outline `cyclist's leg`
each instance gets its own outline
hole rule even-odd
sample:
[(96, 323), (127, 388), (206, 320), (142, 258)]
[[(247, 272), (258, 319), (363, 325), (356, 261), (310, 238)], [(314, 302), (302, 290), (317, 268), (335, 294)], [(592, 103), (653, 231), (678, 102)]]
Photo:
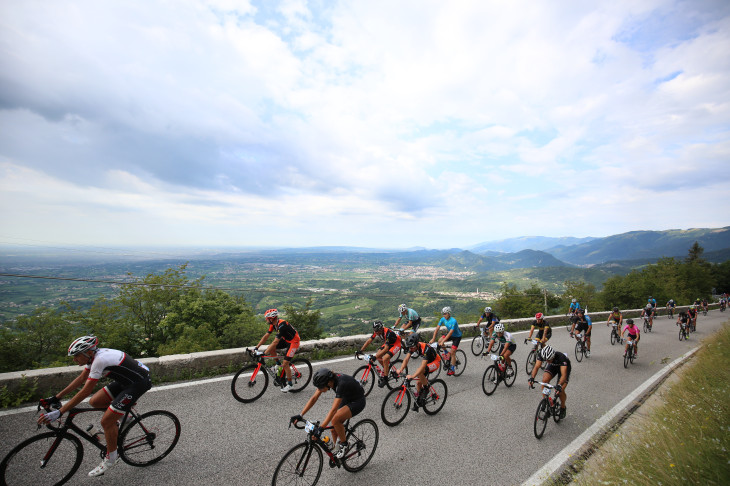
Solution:
[(132, 383), (128, 386), (118, 385), (116, 381), (108, 386), (112, 391), (116, 388), (122, 388), (110, 403), (101, 420), (101, 425), (104, 430), (107, 447), (107, 451), (110, 456), (117, 450), (117, 441), (119, 430), (118, 422), (131, 408), (139, 399), (143, 395), (151, 388), (151, 383), (148, 378), (148, 381)]
[(461, 337), (452, 337), (451, 353), (450, 358), (450, 364), (452, 368), (455, 366), (456, 360), (456, 352), (459, 346), (461, 339)]
[(507, 368), (511, 366), (511, 354), (515, 351), (516, 347), (516, 343), (512, 343), (504, 347), (503, 355), (504, 357)]
[(332, 419), (332, 424), (333, 428), (332, 433), (332, 437), (335, 442), (339, 441), (344, 443), (346, 438), (346, 432), (343, 424), (348, 420), (353, 417), (353, 414), (349, 403), (342, 405), (335, 413)]
[(587, 350), (590, 351), (591, 345), (591, 340), (592, 326), (588, 326), (587, 330), (586, 331), (586, 342)]
[(289, 385), (293, 385), (292, 379), (291, 368), (290, 363), (292, 358), (296, 353), (299, 347), (300, 341), (295, 341), (290, 343), (285, 353), (285, 357), (283, 359), (283, 367), (286, 378)]
[(386, 350), (383, 354), (382, 357), (383, 372), (385, 377), (388, 377), (390, 371), (391, 361), (394, 355), (398, 352), (399, 348), (395, 345)]

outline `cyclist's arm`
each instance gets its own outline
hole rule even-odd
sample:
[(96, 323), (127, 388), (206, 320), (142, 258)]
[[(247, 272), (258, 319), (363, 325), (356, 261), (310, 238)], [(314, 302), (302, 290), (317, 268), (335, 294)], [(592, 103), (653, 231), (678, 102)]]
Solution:
[(532, 336), (535, 326), (533, 325), (531, 325), (530, 331), (527, 339), (529, 340), (533, 337)]
[(438, 333), (440, 329), (441, 326), (439, 325), (438, 324), (434, 331), (433, 335), (429, 342), (429, 344), (430, 344), (437, 340)]
[(300, 414), (302, 416), (304, 416), (314, 405), (317, 401), (318, 401), (319, 397), (322, 393), (319, 389), (315, 388), (315, 390), (312, 396), (305, 405)]
[(425, 359), (423, 359), (419, 367), (415, 373), (412, 373), (405, 378), (414, 378), (417, 376), (424, 374), (426, 369), (427, 363)]
[(320, 427), (324, 427), (328, 426), (334, 416), (337, 412), (341, 406), (342, 402), (342, 398), (335, 398), (332, 406), (326, 417), (324, 419), (320, 426)]
[(476, 325), (478, 327), (482, 321), (482, 318), (480, 317), (477, 322)]
[(371, 337), (367, 339), (363, 345), (360, 350), (362, 352), (372, 343), (373, 339), (372, 337)]
[(401, 317), (398, 317), (393, 326), (394, 328), (398, 326), (400, 323), (402, 319), (402, 315)]
[(84, 367), (78, 377), (77, 377), (65, 388), (61, 392), (56, 395), (57, 398), (62, 398), (72, 391), (77, 389), (83, 386), (86, 382), (90, 373), (90, 370)]
[(72, 409), (82, 402), (86, 398), (91, 395), (98, 381), (93, 379), (87, 379), (84, 385), (81, 390), (72, 397), (67, 403), (62, 406), (60, 410), (61, 414), (62, 414)]
[(442, 338), (440, 341), (443, 343), (444, 343), (450, 339), (452, 335), (454, 330), (452, 329), (450, 329)]
[(560, 385), (563, 389), (567, 383), (567, 376), (568, 370), (567, 366), (561, 366), (560, 368), (561, 372), (561, 376), (559, 382)]
[(540, 342), (543, 344), (545, 344), (548, 340), (548, 328), (547, 326), (543, 328), (543, 337)]
[(271, 334), (271, 332), (266, 332), (257, 345), (256, 348), (258, 348), (266, 342)]
[(409, 352), (406, 352), (405, 356), (401, 364), (401, 366), (399, 370), (398, 369), (398, 374), (400, 375), (406, 367), (408, 363), (410, 360), (411, 356)]
[(530, 377), (534, 380), (536, 376), (537, 373), (542, 365), (542, 361), (540, 360), (536, 360), (535, 366), (531, 372)]

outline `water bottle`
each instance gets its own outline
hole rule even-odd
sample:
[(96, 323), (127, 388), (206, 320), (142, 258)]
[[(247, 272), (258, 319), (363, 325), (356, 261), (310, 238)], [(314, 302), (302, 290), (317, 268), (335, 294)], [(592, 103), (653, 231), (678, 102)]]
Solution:
[(276, 375), (277, 377), (281, 377), (283, 372), (283, 366), (279, 365), (277, 365), (276, 370)]
[(331, 440), (329, 436), (323, 436), (325, 437), (321, 437), (321, 440), (328, 449), (331, 450), (333, 445)]

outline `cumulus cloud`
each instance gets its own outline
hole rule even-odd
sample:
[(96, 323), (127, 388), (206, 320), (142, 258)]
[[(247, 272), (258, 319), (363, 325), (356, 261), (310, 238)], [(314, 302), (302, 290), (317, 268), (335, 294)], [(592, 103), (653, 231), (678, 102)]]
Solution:
[[(50, 221), (41, 215), (53, 196), (87, 213), (76, 220), (122, 225), (128, 220), (105, 217), (110, 202), (146, 220), (153, 235), (157, 228), (207, 227), (211, 242), (273, 244), (236, 228), (293, 225), (301, 239), (290, 244), (343, 244), (380, 243), (373, 234), (392, 231), (390, 242), (430, 246), (424, 241), (411, 243), (406, 233), (427, 234), (431, 246), (465, 246), (458, 238), (436, 231), (442, 225), (466, 229), (487, 219), (502, 237), (529, 234), (575, 234), (574, 222), (559, 220), (578, 207), (595, 235), (638, 229), (695, 225), (699, 206), (674, 205), (670, 188), (678, 176), (704, 195), (696, 201), (729, 202), (714, 180), (728, 176), (730, 8), (726, 1), (625, 0), (603, 5), (552, 1), (484, 2), (343, 2), (190, 0), (183, 2), (26, 1), (3, 4), (0, 21), (0, 156), (5, 168), (0, 185), (30, 176), (53, 187), (24, 207), (26, 225), (4, 225), (11, 232), (39, 234)], [(25, 190), (8, 192), (28, 203), (42, 187), (24, 183)], [(627, 215), (645, 203), (661, 214), (641, 220)], [(621, 204), (600, 199), (607, 186), (622, 200)], [(636, 198), (636, 187), (648, 196)], [(699, 177), (705, 170), (717, 177)]]

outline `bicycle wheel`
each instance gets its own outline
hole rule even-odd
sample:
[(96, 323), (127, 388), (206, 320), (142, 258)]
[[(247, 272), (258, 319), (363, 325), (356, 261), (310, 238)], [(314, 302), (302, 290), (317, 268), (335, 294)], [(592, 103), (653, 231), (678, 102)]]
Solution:
[(488, 396), (492, 395), (496, 389), (498, 384), (498, 379), (499, 373), (496, 365), (491, 365), (487, 367), (483, 375), (482, 386), (484, 393)]
[(473, 355), (478, 356), (482, 354), (484, 350), (485, 344), (483, 337), (480, 334), (472, 340), (471, 349)]
[(356, 472), (362, 470), (370, 461), (377, 447), (379, 439), (379, 431), (376, 423), (370, 419), (364, 419), (351, 428), (347, 435), (347, 442), (350, 448), (343, 459), (343, 467), (350, 472)]
[(303, 486), (308, 485), (312, 486), (317, 483), (322, 471), (323, 465), (323, 453), (319, 447), (304, 442), (297, 445), (290, 449), (284, 456), (276, 467), (272, 480), (272, 486), (283, 486), (290, 485)]
[(579, 340), (578, 342), (576, 342), (575, 351), (576, 361), (581, 362), (583, 358), (583, 353), (582, 344)]
[(615, 331), (615, 330), (612, 329), (610, 337), (610, 341), (612, 346), (618, 341), (618, 337)]
[(456, 353), (455, 364), (454, 362), (455, 369), (454, 376), (460, 376), (464, 372), (466, 365), (467, 361), (467, 357), (464, 351), (460, 349), (457, 349)]
[(132, 421), (121, 433), (119, 437), (119, 451), (121, 459), (132, 466), (145, 466), (156, 463), (168, 455), (174, 448), (179, 440), (181, 427), (178, 418), (171, 412), (160, 410), (144, 413)]
[(560, 410), (561, 402), (559, 397), (555, 397), (554, 402), (554, 404), (551, 415), (552, 415), (555, 423), (561, 422), (560, 421)]
[(679, 331), (679, 341), (681, 342), (684, 338), (684, 332), (682, 328), (680, 328)]
[(495, 353), (497, 352), (500, 346), (500, 343), (495, 339), (490, 349), (490, 352)]
[(392, 390), (386, 395), (381, 408), (381, 417), (386, 425), (391, 426), (395, 426), (402, 422), (408, 413), (411, 405), (411, 395), (403, 386)]
[(68, 433), (60, 434), (53, 432), (46, 432), (25, 440), (9, 452), (0, 464), (0, 484), (9, 486), (24, 485), (32, 486), (43, 485), (60, 485), (65, 483), (76, 473), (83, 459), (83, 446), (77, 437)]
[(235, 399), (244, 403), (249, 403), (254, 401), (261, 397), (265, 391), (268, 385), (269, 379), (268, 373), (263, 368), (259, 369), (259, 364), (250, 364), (245, 366), (236, 373), (231, 383), (231, 391)]
[(534, 349), (532, 350), (531, 350), (527, 357), (525, 368), (526, 372), (529, 376), (531, 374), (534, 368), (536, 361), (536, 350)]
[(543, 436), (547, 423), (549, 416), (549, 405), (547, 399), (543, 398), (540, 402), (537, 408), (535, 416), (534, 427), (534, 434), (537, 439), (539, 439)]
[(445, 382), (438, 378), (437, 380), (431, 381), (428, 386), (427, 394), (425, 403), (423, 407), (425, 413), (429, 415), (433, 415), (439, 412), (443, 407), (447, 398), (448, 390)]
[[(386, 385), (390, 390), (398, 388), (402, 386), (408, 373), (408, 367), (405, 367), (398, 377), (393, 377), (391, 372), (391, 374), (386, 381)], [(391, 362), (390, 370), (399, 369), (402, 364), (402, 360), (398, 359)]]
[(630, 360), (631, 364), (633, 364), (635, 357), (636, 351), (635, 353), (635, 348), (632, 348), (632, 350), (630, 350)]
[(312, 377), (312, 366), (309, 360), (305, 358), (293, 358), (290, 367), (291, 367), (292, 387), (289, 391), (293, 393), (299, 392), (305, 388), (309, 383)]
[(368, 365), (364, 365), (357, 369), (353, 376), (360, 384), (363, 388), (366, 396), (373, 390), (374, 383), (377, 378), (375, 370), (375, 366)]
[(504, 377), (504, 382), (507, 387), (511, 387), (514, 383), (517, 373), (517, 366), (515, 360), (511, 358), (511, 365), (505, 368)]
[(649, 328), (647, 320), (644, 320), (643, 327), (644, 334), (645, 333), (647, 333)]
[(429, 372), (427, 368), (426, 378), (430, 381), (436, 379), (440, 375), (441, 369), (443, 366), (443, 362), (440, 362), (438, 366), (433, 372)]
[(629, 359), (629, 352), (625, 352), (624, 357), (624, 368), (626, 368), (628, 367)]

